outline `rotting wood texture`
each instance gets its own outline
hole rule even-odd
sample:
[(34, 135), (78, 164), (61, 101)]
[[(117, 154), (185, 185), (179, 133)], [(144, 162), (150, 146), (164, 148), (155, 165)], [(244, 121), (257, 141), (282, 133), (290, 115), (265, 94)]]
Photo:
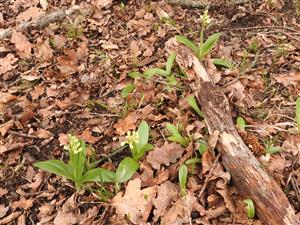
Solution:
[(226, 169), (230, 173), (235, 184), (243, 196), (251, 198), (255, 204), (256, 212), (260, 219), (264, 224), (275, 225), (296, 225), (300, 224), (299, 220), (284, 193), (274, 179), (267, 172), (254, 156), (250, 150), (245, 144), (238, 133), (232, 119), (230, 106), (227, 98), (219, 87), (214, 84), (199, 60), (194, 55), (190, 49), (180, 44), (173, 38), (166, 43), (167, 52), (177, 52), (176, 60), (180, 67), (186, 71), (188, 77), (191, 82), (191, 86), (201, 106), (210, 134), (214, 134), (214, 131), (219, 131), (219, 137), (217, 145), (217, 149), (221, 154), (222, 163)]

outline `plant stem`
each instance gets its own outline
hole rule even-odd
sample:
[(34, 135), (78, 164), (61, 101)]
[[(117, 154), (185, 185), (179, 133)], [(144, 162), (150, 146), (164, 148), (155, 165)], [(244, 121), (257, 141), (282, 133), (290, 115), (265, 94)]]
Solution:
[(200, 42), (198, 48), (198, 57), (201, 61), (202, 57), (202, 48), (204, 40), (203, 41), (204, 37), (204, 26), (202, 25), (200, 33)]
[(127, 146), (125, 145), (126, 146), (122, 146), (118, 148), (113, 150), (112, 152), (107, 155), (107, 157), (103, 157), (103, 158), (96, 161), (92, 163), (91, 164), (92, 167), (97, 165), (98, 164), (103, 162), (109, 158), (110, 158), (123, 151)]

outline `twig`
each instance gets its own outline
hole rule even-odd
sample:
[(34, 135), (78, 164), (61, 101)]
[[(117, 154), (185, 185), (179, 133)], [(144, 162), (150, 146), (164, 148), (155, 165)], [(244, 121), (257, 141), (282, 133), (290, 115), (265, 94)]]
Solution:
[(99, 160), (92, 163), (91, 164), (91, 165), (96, 166), (96, 165), (101, 163), (110, 158), (123, 151), (127, 146), (125, 145), (126, 146), (122, 146), (118, 148), (114, 151), (108, 154), (107, 157), (105, 157)]
[[(61, 9), (53, 12), (46, 15), (41, 16), (36, 19), (32, 21), (27, 22), (23, 22), (15, 27), (16, 30), (21, 32), (24, 31), (31, 29), (40, 29), (47, 26), (47, 25), (51, 23), (62, 19), (72, 14), (81, 8), (77, 5), (73, 5), (75, 6), (72, 6), (68, 9)], [(10, 38), (12, 34), (13, 30), (13, 28), (10, 28), (0, 31), (0, 40), (6, 38)]]
[(201, 189), (198, 195), (198, 198), (201, 198), (202, 195), (205, 190), (210, 178), (211, 178), (212, 175), (216, 166), (219, 161), (219, 159), (221, 155), (219, 152), (215, 159), (214, 163), (210, 170), (208, 175), (207, 176)]
[[(215, 6), (218, 4), (213, 4), (209, 2), (208, 3), (202, 2), (198, 0), (199, 1), (191, 0), (167, 0), (167, 4), (168, 3), (172, 5), (179, 5), (183, 7), (199, 8), (203, 9), (209, 6)], [(234, 0), (232, 3), (232, 4), (241, 5), (252, 1), (250, 0)]]
[(275, 29), (288, 30), (294, 32), (298, 34), (300, 32), (290, 27), (280, 26), (254, 26), (252, 27), (245, 27), (229, 28), (224, 28), (222, 29), (229, 30), (248, 30), (263, 29)]
[(28, 134), (21, 133), (14, 131), (9, 130), (8, 132), (9, 134), (21, 137), (35, 139), (44, 139), (37, 136)]

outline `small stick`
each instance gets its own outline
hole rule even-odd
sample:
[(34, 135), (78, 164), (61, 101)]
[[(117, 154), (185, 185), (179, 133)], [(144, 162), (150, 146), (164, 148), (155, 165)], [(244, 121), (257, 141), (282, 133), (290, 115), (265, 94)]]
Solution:
[(216, 168), (217, 164), (219, 161), (219, 159), (221, 155), (221, 153), (218, 153), (218, 154), (215, 159), (214, 163), (209, 172), (200, 191), (198, 195), (198, 198), (201, 198), (202, 195), (205, 190), (210, 178), (211, 178), (211, 177), (213, 173), (215, 168)]
[(28, 134), (21, 133), (14, 131), (10, 131), (12, 130), (8, 131), (9, 134), (21, 137), (35, 139), (44, 139), (37, 136)]

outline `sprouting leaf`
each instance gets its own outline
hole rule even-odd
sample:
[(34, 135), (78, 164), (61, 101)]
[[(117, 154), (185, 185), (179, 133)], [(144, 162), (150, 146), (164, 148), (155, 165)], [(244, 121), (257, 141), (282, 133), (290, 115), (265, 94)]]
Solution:
[(95, 168), (86, 172), (83, 176), (81, 181), (82, 183), (89, 182), (93, 182), (91, 181), (104, 183), (109, 182), (114, 182), (115, 180), (115, 173), (112, 171), (101, 168)]
[(172, 52), (174, 53), (171, 53), (167, 60), (166, 67), (166, 72), (167, 74), (171, 74), (171, 72), (174, 62), (176, 55), (176, 53)]
[(34, 163), (34, 167), (35, 166), (46, 171), (62, 176), (68, 178), (66, 179), (74, 180), (71, 170), (69, 166), (63, 162), (59, 160), (49, 160), (45, 161), (39, 162)]
[(198, 150), (202, 156), (206, 151), (207, 151), (208, 147), (207, 143), (204, 141), (206, 140), (200, 139), (196, 141), (199, 143), (199, 147)]
[(145, 155), (145, 153), (153, 149), (155, 147), (151, 144), (148, 143), (146, 144), (141, 148), (140, 149), (136, 149), (136, 151), (131, 152), (133, 153), (132, 156), (133, 154), (133, 159), (137, 161)]
[(201, 50), (201, 55), (197, 56), (200, 58), (198, 59), (203, 59), (212, 49), (218, 40), (221, 35), (221, 33), (215, 33), (209, 37), (203, 44), (204, 45), (200, 46)]
[(167, 123), (166, 126), (167, 129), (171, 135), (172, 136), (168, 137), (168, 140), (176, 142), (180, 144), (184, 147), (186, 147), (188, 144), (188, 140), (181, 135), (178, 130), (177, 127), (169, 123)]
[(245, 121), (242, 117), (238, 117), (237, 120), (237, 126), (239, 129), (244, 131), (245, 130), (246, 122)]
[(166, 71), (160, 68), (150, 68), (146, 70), (145, 70), (143, 74), (146, 78), (150, 78), (154, 76), (155, 75), (166, 76), (169, 74)]
[(125, 157), (120, 163), (116, 171), (116, 180), (115, 180), (117, 184), (119, 184), (128, 181), (137, 170), (138, 170), (139, 166), (138, 162), (137, 162), (133, 159), (129, 157)]
[(122, 98), (126, 98), (130, 92), (131, 94), (135, 89), (135, 85), (134, 84), (130, 84), (126, 86), (122, 89), (122, 90), (121, 94)]
[(297, 97), (296, 104), (296, 121), (299, 134), (300, 132), (300, 97)]
[(268, 154), (274, 154), (280, 151), (281, 150), (280, 146), (274, 146), (274, 144), (273, 140), (268, 140), (265, 144), (265, 153)]
[(142, 121), (139, 126), (137, 132), (139, 136), (138, 146), (141, 147), (148, 143), (149, 135), (149, 127), (146, 121)]
[(225, 59), (215, 58), (214, 60), (213, 58), (213, 63), (214, 65), (227, 68), (232, 69), (234, 66), (230, 61)]
[(281, 150), (280, 146), (270, 146), (264, 150), (267, 152), (265, 153), (274, 154), (280, 151)]
[(246, 205), (246, 209), (248, 218), (250, 219), (254, 218), (255, 214), (255, 209), (254, 204), (252, 200), (253, 199), (247, 198), (249, 199), (245, 199), (244, 202)]
[(187, 100), (188, 100), (188, 104), (196, 111), (199, 116), (203, 118), (204, 117), (203, 113), (200, 109), (198, 105), (194, 96), (189, 96)]
[(195, 158), (192, 158), (186, 161), (185, 164), (188, 165), (197, 163), (201, 163), (201, 159), (197, 157), (193, 157)]
[(136, 71), (131, 71), (133, 72), (130, 72), (126, 75), (134, 79), (136, 79), (142, 76), (142, 74)]
[(179, 169), (179, 173), (178, 174), (180, 187), (182, 195), (185, 195), (186, 193), (186, 185), (187, 181), (188, 169), (186, 165), (184, 164), (182, 164)]
[(196, 55), (198, 55), (198, 49), (197, 45), (196, 45), (190, 40), (184, 36), (178, 35), (176, 36), (176, 40), (180, 43), (185, 45), (191, 49), (194, 53)]

